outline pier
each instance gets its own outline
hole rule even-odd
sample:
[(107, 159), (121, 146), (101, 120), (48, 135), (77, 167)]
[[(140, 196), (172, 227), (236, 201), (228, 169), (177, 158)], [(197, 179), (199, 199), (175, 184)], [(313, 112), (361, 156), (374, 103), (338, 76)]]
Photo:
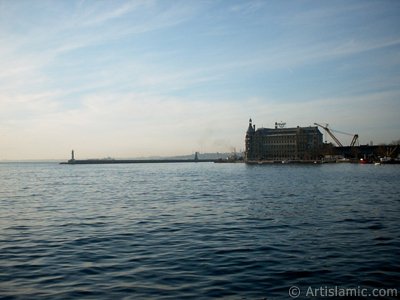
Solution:
[(61, 162), (60, 164), (76, 165), (89, 164), (133, 164), (156, 163), (195, 163), (208, 162), (212, 162), (216, 161), (212, 159), (198, 159), (198, 154), (196, 151), (194, 159), (114, 159), (110, 158), (98, 159), (89, 159), (79, 160), (75, 159), (75, 154), (73, 149), (71, 155), (71, 159), (66, 162)]
[(342, 156), (346, 158), (353, 159), (364, 159), (377, 160), (381, 157), (396, 158), (400, 155), (400, 145), (362, 145), (358, 146), (353, 146), (331, 147), (326, 147), (323, 151), (325, 155), (331, 155)]
[(214, 160), (206, 159), (197, 159), (199, 160), (191, 159), (186, 160), (180, 159), (182, 160), (176, 159), (137, 159), (133, 160), (127, 159), (128, 160), (120, 159), (89, 159), (85, 160), (70, 160), (66, 162), (61, 162), (60, 164), (76, 165), (89, 164), (132, 164), (155, 163), (193, 163), (210, 162), (214, 162)]

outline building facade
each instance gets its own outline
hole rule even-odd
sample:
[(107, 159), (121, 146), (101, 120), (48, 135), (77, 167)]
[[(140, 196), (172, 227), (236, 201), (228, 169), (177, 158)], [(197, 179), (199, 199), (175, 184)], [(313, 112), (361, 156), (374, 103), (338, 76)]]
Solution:
[(319, 158), (323, 143), (322, 133), (319, 131), (318, 127), (300, 127), (290, 128), (278, 127), (278, 123), (275, 123), (275, 128), (261, 128), (257, 129), (250, 118), (248, 129), (246, 133), (245, 144), (245, 161), (249, 162), (254, 161), (269, 161), (304, 160), (315, 160)]

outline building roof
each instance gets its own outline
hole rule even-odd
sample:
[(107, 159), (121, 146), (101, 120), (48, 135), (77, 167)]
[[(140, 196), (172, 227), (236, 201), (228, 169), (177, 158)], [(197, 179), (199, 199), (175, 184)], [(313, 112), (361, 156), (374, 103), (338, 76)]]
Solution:
[(282, 128), (258, 128), (255, 132), (258, 134), (266, 135), (283, 134), (295, 134), (299, 132), (299, 131), (312, 133), (310, 132), (320, 133), (318, 127), (314, 127), (310, 126), (311, 127), (302, 127)]

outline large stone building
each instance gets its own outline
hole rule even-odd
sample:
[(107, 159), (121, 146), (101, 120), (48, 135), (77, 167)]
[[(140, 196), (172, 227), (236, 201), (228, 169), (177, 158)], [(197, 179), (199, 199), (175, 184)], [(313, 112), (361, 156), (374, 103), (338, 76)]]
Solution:
[(254, 161), (269, 161), (304, 160), (315, 160), (319, 158), (321, 149), (323, 144), (322, 134), (317, 127), (304, 127), (286, 128), (275, 122), (275, 128), (261, 128), (257, 129), (250, 118), (245, 140), (245, 161), (249, 162)]

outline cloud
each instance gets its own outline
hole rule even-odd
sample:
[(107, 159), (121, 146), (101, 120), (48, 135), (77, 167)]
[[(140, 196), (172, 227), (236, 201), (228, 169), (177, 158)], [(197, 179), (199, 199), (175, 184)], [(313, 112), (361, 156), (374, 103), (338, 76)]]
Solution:
[(233, 12), (239, 12), (243, 14), (250, 14), (258, 11), (266, 5), (266, 2), (262, 1), (247, 1), (237, 4), (231, 6), (230, 9)]
[[(360, 95), (351, 99), (345, 97), (318, 99), (300, 102), (282, 103), (263, 98), (233, 99), (217, 99), (206, 101), (148, 94), (123, 93), (98, 95), (94, 93), (83, 98), (81, 107), (76, 109), (62, 110), (50, 100), (54, 95), (38, 95), (23, 99), (13, 99), (14, 106), (7, 107), (11, 102), (4, 105), (1, 111), (15, 115), (13, 110), (24, 111), (20, 108), (25, 106), (25, 111), (29, 112), (23, 122), (16, 120), (3, 123), (0, 133), (4, 142), (18, 148), (9, 154), (9, 158), (26, 157), (43, 157), (42, 153), (50, 153), (45, 145), (51, 148), (51, 155), (47, 158), (61, 158), (69, 155), (70, 149), (75, 149), (81, 158), (110, 156), (121, 157), (186, 154), (196, 151), (206, 152), (213, 151), (225, 152), (236, 148), (239, 152), (244, 146), (244, 136), (247, 125), (248, 118), (252, 117), (257, 127), (272, 127), (275, 121), (286, 121), (289, 127), (300, 126), (309, 126), (316, 122), (327, 122), (335, 129), (359, 134), (362, 144), (373, 140), (380, 143), (375, 134), (387, 126), (396, 128), (398, 121), (395, 115), (400, 106), (393, 100), (400, 95), (395, 92)], [(391, 116), (378, 108), (383, 104), (393, 112)], [(387, 118), (386, 125), (379, 122), (383, 118)], [(348, 137), (339, 137), (346, 143)]]
[(332, 128), (360, 134), (361, 141), (396, 139), (399, 125), (394, 113), (399, 111), (397, 82), (399, 77), (397, 48), (400, 44), (399, 34), (391, 29), (396, 21), (390, 17), (382, 19), (388, 9), (370, 10), (378, 6), (361, 2), (342, 6), (321, 4), (312, 9), (273, 3), (243, 1), (232, 4), (205, 2), (169, 2), (159, 1), (83, 2), (38, 2), (26, 3), (2, 2), (0, 34), (0, 128), (2, 152), (11, 157), (65, 157), (73, 147), (83, 157), (159, 155), (185, 154), (196, 151), (226, 151), (243, 148), (243, 139), (249, 117), (259, 126), (272, 127), (275, 121), (285, 120), (289, 126), (308, 126), (317, 121), (330, 123)]
[[(97, 26), (102, 23), (115, 19), (119, 18), (131, 12), (136, 9), (138, 9), (141, 5), (145, 4), (145, 1), (127, 1), (118, 6), (114, 6), (109, 9), (103, 7), (97, 10), (93, 10), (93, 9), (89, 12), (85, 13), (81, 16), (82, 20), (78, 26)], [(80, 8), (83, 9), (83, 7)]]

